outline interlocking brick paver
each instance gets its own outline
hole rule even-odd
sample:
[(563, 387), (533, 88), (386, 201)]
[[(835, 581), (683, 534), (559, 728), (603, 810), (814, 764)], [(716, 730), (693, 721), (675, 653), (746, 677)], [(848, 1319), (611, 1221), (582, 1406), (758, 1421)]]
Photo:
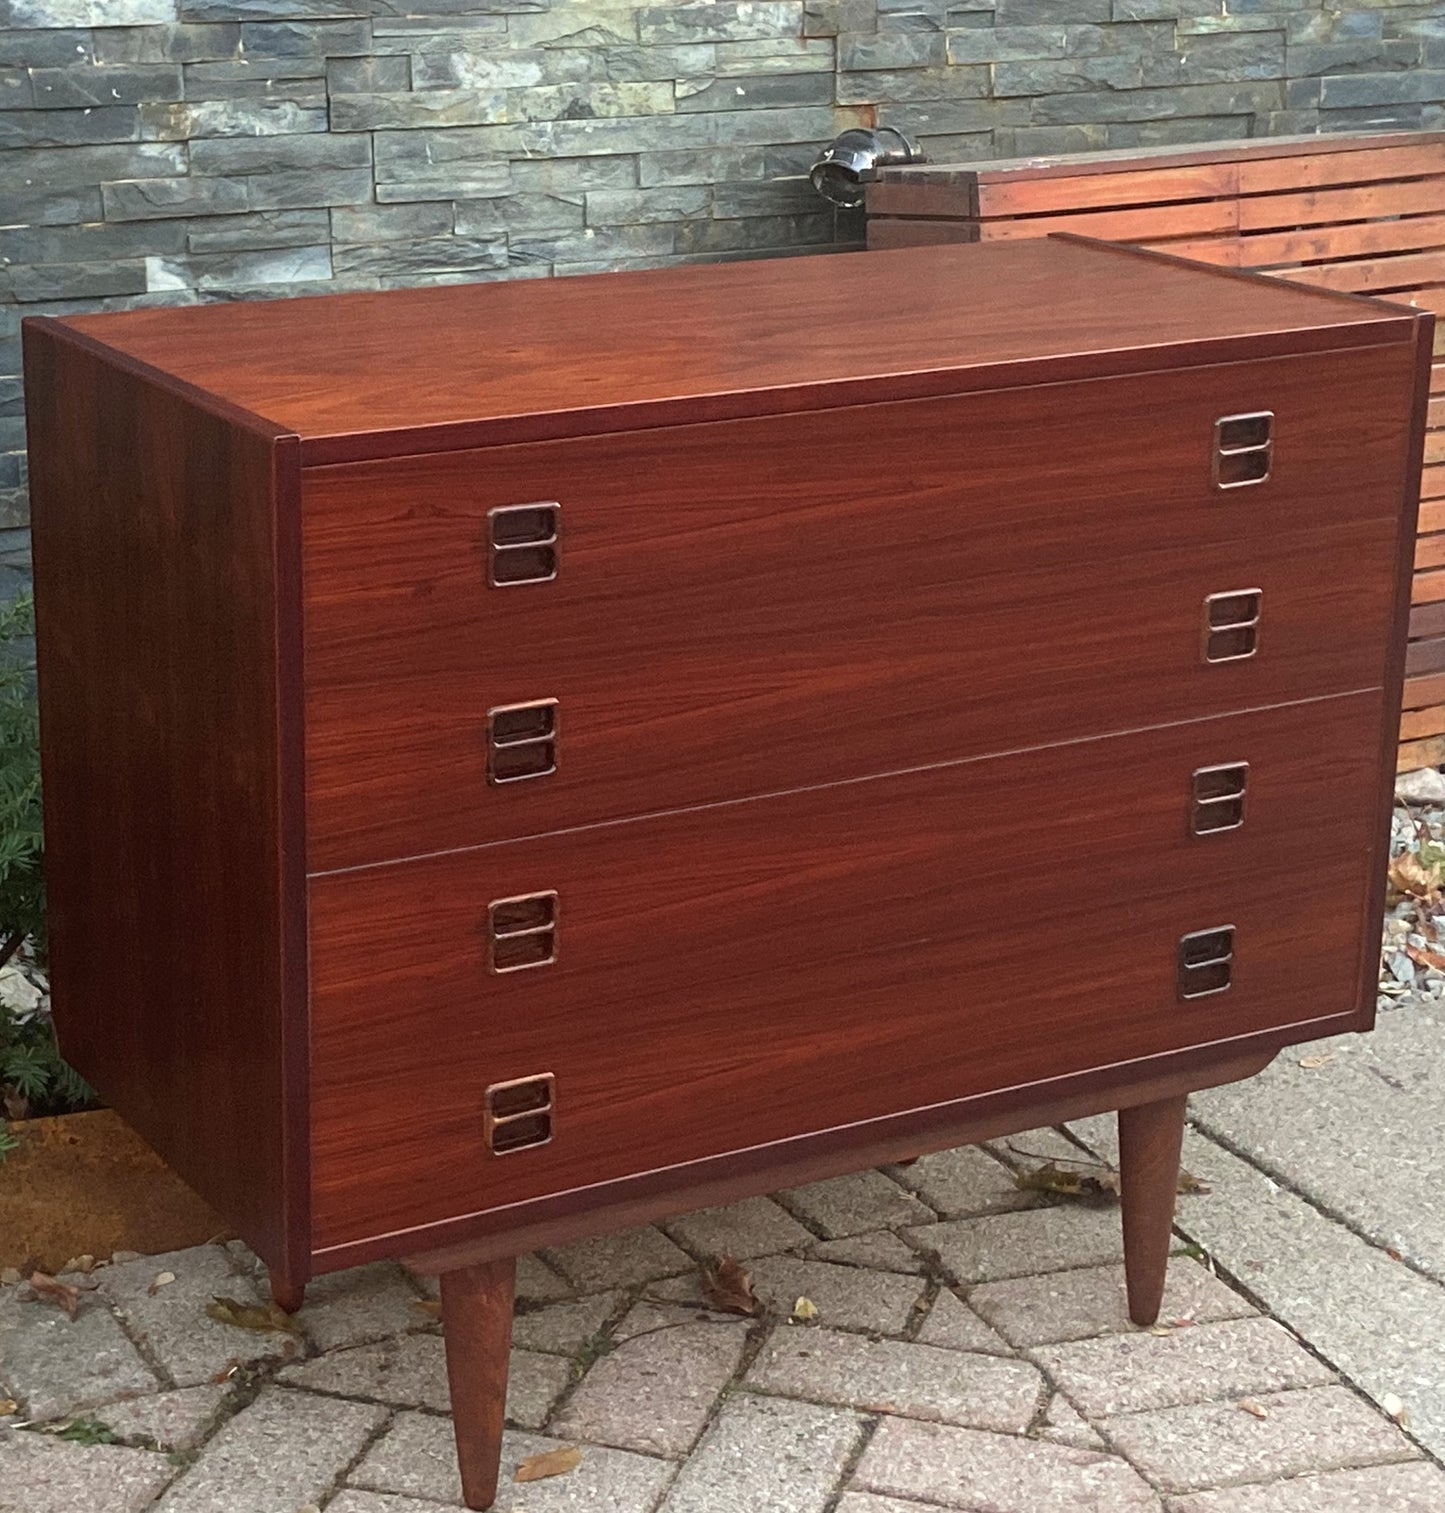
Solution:
[(890, 1173), (904, 1186), (914, 1191), (946, 1220), (1033, 1206), (1037, 1197), (1019, 1188), (1009, 1169), (980, 1147), (963, 1147), (923, 1156), (907, 1168), (889, 1168)]
[(904, 1237), (928, 1253), (936, 1254), (944, 1267), (959, 1283), (972, 1283), (1111, 1262), (1123, 1258), (1120, 1220), (1117, 1209), (1059, 1205), (1024, 1211), (942, 1223), (907, 1230)]
[(740, 1320), (697, 1321), (690, 1311), (639, 1305), (618, 1328), (622, 1342), (595, 1363), (554, 1420), (553, 1433), (656, 1455), (682, 1456), (694, 1445), (718, 1396), (740, 1361), (749, 1328)]
[(1027, 1427), (1041, 1403), (1044, 1383), (1037, 1369), (1027, 1363), (895, 1341), (880, 1341), (824, 1329), (802, 1329), (783, 1325), (774, 1332), (748, 1373), (747, 1384), (759, 1390), (862, 1409), (1016, 1433)]
[(1237, 1401), (1196, 1404), (1110, 1419), (1099, 1425), (1106, 1439), (1165, 1491), (1178, 1493), (1344, 1467), (1416, 1458), (1419, 1452), (1378, 1412), (1341, 1385), (1251, 1398), (1269, 1414), (1263, 1419), (1240, 1407)]
[(1253, 1318), (1200, 1325), (1162, 1335), (1143, 1332), (1041, 1347), (1028, 1352), (1089, 1418), (1098, 1418), (1226, 1397), (1236, 1397), (1317, 1385), (1333, 1381), (1333, 1374), (1272, 1319)]
[(995, 1510), (999, 1513), (1159, 1513), (1159, 1498), (1129, 1465), (1115, 1456), (1060, 1445), (944, 1425), (885, 1419), (864, 1453), (852, 1479), (857, 1488), (957, 1509)]
[(198, 1443), (212, 1423), (228, 1391), (224, 1385), (203, 1385), (166, 1392), (107, 1405), (94, 1415), (123, 1440), (144, 1441), (164, 1451), (185, 1450)]
[[(981, 1284), (969, 1291), (969, 1304), (1015, 1346), (1041, 1345), (1111, 1333), (1126, 1333), (1135, 1329), (1128, 1317), (1123, 1265), (1084, 1268)], [(1174, 1257), (1169, 1263), (1160, 1317), (1163, 1322), (1186, 1318), (1198, 1323), (1253, 1315), (1253, 1306), (1214, 1277), (1206, 1267), (1187, 1257)]]
[(65, 1442), (41, 1433), (0, 1429), (0, 1513), (141, 1513), (176, 1472), (165, 1456), (148, 1451), (112, 1446), (87, 1446)]
[(1056, 1393), (1050, 1401), (1037, 1431), (1040, 1437), (1058, 1443), (1089, 1449), (1102, 1450), (1106, 1448), (1103, 1440), (1062, 1393)]
[(202, 1450), (198, 1462), (162, 1498), (157, 1513), (287, 1513), (319, 1500), (387, 1418), (386, 1410), (378, 1406), (320, 1397), (307, 1393), (271, 1387), (225, 1425)]
[(1174, 1500), (1169, 1505), (1170, 1513), (1438, 1513), (1445, 1508), (1445, 1469), (1433, 1464), (1414, 1462), (1334, 1471), (1297, 1477), (1261, 1486), (1237, 1487), (1195, 1494)]
[(665, 1229), (675, 1241), (701, 1260), (730, 1256), (740, 1260), (777, 1253), (811, 1244), (815, 1236), (769, 1197), (756, 1197), (728, 1206), (700, 1210), (668, 1222)]
[[(799, 1298), (806, 1298), (818, 1309), (819, 1324), (896, 1335), (907, 1327), (925, 1287), (920, 1278), (788, 1257), (768, 1257), (748, 1262), (747, 1269), (756, 1296), (765, 1306), (785, 1318), (791, 1315)], [(703, 1306), (705, 1297), (699, 1276), (689, 1276), (655, 1284), (648, 1295)]]
[[(676, 1469), (670, 1462), (615, 1449), (584, 1445), (578, 1468), (562, 1476), (518, 1485), (512, 1480), (519, 1460), (562, 1447), (571, 1442), (508, 1431), (503, 1440), (501, 1478), (492, 1513), (652, 1513)], [(401, 1413), (386, 1434), (371, 1449), (347, 1479), (353, 1486), (456, 1506), (462, 1499), (450, 1421), (418, 1413)]]
[(658, 1230), (649, 1226), (594, 1237), (545, 1253), (549, 1261), (582, 1292), (630, 1286), (685, 1272), (695, 1267), (696, 1262)]
[(588, 1295), (582, 1298), (549, 1304), (539, 1309), (517, 1312), (513, 1324), (513, 1344), (527, 1349), (569, 1355), (576, 1354), (618, 1313), (626, 1297), (626, 1293), (615, 1291)]
[(728, 1400), (683, 1469), (659, 1513), (822, 1513), (861, 1435), (865, 1420), (845, 1410), (740, 1394)]
[(982, 1319), (947, 1288), (942, 1288), (916, 1336), (918, 1342), (949, 1349), (1008, 1355), (1012, 1353), (1007, 1343)]
[(881, 1172), (868, 1170), (822, 1181), (793, 1189), (779, 1196), (825, 1239), (840, 1238), (875, 1229), (927, 1223), (935, 1217), (932, 1210)]
[(819, 1241), (810, 1248), (809, 1255), (814, 1259), (908, 1274), (922, 1274), (927, 1268), (919, 1252), (890, 1232), (883, 1230), (827, 1241)]
[[(441, 1412), (450, 1411), (444, 1340), (435, 1335), (413, 1335), (335, 1352), (282, 1370), (281, 1379), (289, 1385), (408, 1407), (422, 1407)], [(562, 1357), (515, 1349), (511, 1355), (506, 1412), (509, 1420), (527, 1428), (540, 1428), (571, 1379), (571, 1363)]]
[(938, 1505), (927, 1505), (913, 1501), (860, 1492), (848, 1492), (839, 1503), (835, 1513), (934, 1513)]
[(319, 1349), (325, 1351), (376, 1341), (425, 1323), (425, 1317), (417, 1307), (417, 1293), (399, 1265), (380, 1263), (317, 1277), (307, 1285), (304, 1307), (296, 1317)]
[(0, 1379), (5, 1385), (2, 1393), (17, 1398), (32, 1421), (48, 1420), (130, 1395), (155, 1392), (160, 1385), (125, 1333), (103, 1295), (96, 1292), (83, 1293), (74, 1321), (49, 1302), (21, 1300), (22, 1287), (8, 1286), (0, 1295)]
[(451, 1513), (457, 1504), (446, 1504), (394, 1494), (372, 1492), (347, 1487), (327, 1505), (326, 1513)]
[[(297, 1342), (288, 1335), (244, 1330), (209, 1318), (205, 1308), (218, 1296), (245, 1302), (261, 1302), (262, 1294), (253, 1278), (235, 1269), (245, 1264), (220, 1245), (211, 1245), (146, 1257), (100, 1269), (94, 1274), (102, 1293), (120, 1309), (131, 1332), (142, 1342), (178, 1386), (207, 1384), (230, 1362), (280, 1357), (297, 1349)], [(176, 1280), (150, 1291), (158, 1276), (168, 1271)]]

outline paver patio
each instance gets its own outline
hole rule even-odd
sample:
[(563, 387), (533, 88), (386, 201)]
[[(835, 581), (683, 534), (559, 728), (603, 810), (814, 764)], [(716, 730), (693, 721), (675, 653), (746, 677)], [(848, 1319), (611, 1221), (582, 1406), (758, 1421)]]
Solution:
[[(1068, 1148), (1060, 1131), (1036, 1131), (999, 1146), (952, 1152), (538, 1255), (521, 1268), (500, 1513), (1161, 1513), (1438, 1513), (1445, 1505), (1445, 1469), (1325, 1356), (1259, 1310), (1250, 1275), (1231, 1280), (1182, 1249), (1172, 1262), (1160, 1327), (1137, 1331), (1125, 1319), (1117, 1211), (1058, 1204), (1015, 1187), (1007, 1162)], [(161, 1256), (125, 1259), (67, 1279), (84, 1288), (75, 1321), (14, 1283), (0, 1289), (0, 1382), (17, 1409), (0, 1429), (0, 1513), (437, 1513), (460, 1503), (433, 1286), (385, 1263), (314, 1283), (296, 1336), (242, 1330), (205, 1317), (212, 1296), (261, 1297), (261, 1270), (240, 1243), (219, 1243)], [(746, 1321), (707, 1309), (698, 1264), (723, 1253), (745, 1258), (768, 1314)], [(1231, 1223), (1248, 1222), (1249, 1193), (1226, 1180), (1227, 1190), (1181, 1203), (1184, 1232), (1201, 1215), (1228, 1250)], [(582, 1449), (577, 1469), (546, 1481), (514, 1482), (520, 1459), (565, 1444)], [(1247, 1164), (1195, 1133), (1195, 1156)], [(816, 1320), (792, 1319), (799, 1297), (816, 1305)], [(1079, 1127), (1107, 1148), (1107, 1121)]]

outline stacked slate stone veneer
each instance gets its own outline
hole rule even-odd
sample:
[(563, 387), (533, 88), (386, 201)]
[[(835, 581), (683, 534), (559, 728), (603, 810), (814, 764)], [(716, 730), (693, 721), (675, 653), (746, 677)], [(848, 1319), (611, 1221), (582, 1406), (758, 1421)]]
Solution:
[(894, 123), (919, 134), (935, 159), (1060, 152), (1322, 129), (1440, 126), (1445, 119), (1445, 2), (1213, 0), (701, 0), (671, 5), (519, 0), (0, 0), (0, 578), (0, 595), (25, 575), (27, 552), (18, 326), (21, 314), (546, 274), (857, 246), (862, 224), (823, 207), (802, 177), (818, 147), (850, 124)]

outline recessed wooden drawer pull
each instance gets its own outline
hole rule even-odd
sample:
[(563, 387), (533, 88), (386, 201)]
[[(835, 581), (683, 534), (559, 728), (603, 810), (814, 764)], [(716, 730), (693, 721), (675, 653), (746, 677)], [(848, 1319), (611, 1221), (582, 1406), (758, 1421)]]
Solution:
[(507, 973), (550, 964), (556, 960), (556, 936), (558, 916), (558, 900), (555, 890), (495, 900), (488, 905), (488, 966), (495, 973)]
[(1191, 787), (1191, 833), (1201, 835), (1237, 828), (1243, 823), (1248, 763), (1233, 763), (1200, 768), (1193, 773)]
[(492, 586), (508, 586), (525, 583), (552, 581), (558, 573), (558, 542), (560, 507), (554, 500), (494, 508), (488, 512), (489, 550), (489, 581)]
[(1260, 589), (1245, 589), (1208, 595), (1204, 603), (1203, 654), (1205, 662), (1214, 663), (1239, 660), (1253, 656), (1257, 650), (1258, 634), (1262, 597)]
[(487, 730), (488, 750), (487, 773), (489, 783), (500, 784), (546, 776), (557, 770), (558, 700), (549, 699), (496, 707), (488, 711)]
[(1177, 989), (1181, 1000), (1193, 999), (1225, 991), (1231, 984), (1234, 937), (1234, 926), (1227, 925), (1187, 934), (1180, 938), (1178, 950)]
[(552, 1137), (552, 1125), (556, 1078), (550, 1073), (487, 1086), (484, 1099), (484, 1135), (487, 1148), (496, 1155), (547, 1144)]
[(1262, 483), (1269, 477), (1272, 465), (1273, 413), (1268, 411), (1223, 416), (1216, 422), (1213, 470), (1214, 484), (1222, 490)]

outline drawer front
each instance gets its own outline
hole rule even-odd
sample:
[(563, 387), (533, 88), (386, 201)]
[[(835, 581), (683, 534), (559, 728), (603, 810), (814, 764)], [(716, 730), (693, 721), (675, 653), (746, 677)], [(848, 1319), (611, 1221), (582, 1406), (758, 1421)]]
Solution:
[[(1357, 1009), (1383, 713), (1370, 693), (756, 800), (311, 880), (314, 1240), (323, 1248), (822, 1129)], [(1177, 956), (1182, 936), (1234, 926), (1232, 981), (1224, 991), (1180, 1001)], [(1248, 763), (1241, 825), (1191, 834), (1191, 787), (1196, 769)], [(550, 1144), (489, 1152), (487, 1089), (501, 1087), (502, 1141), (534, 1132), (505, 1118), (547, 1077), (553, 1106)], [(1205, 940), (1187, 983), (1207, 989), (1216, 952)]]
[[(314, 469), (304, 475), (309, 865), (319, 872), (766, 791), (772, 792), (1380, 683), (1389, 629), (1411, 384), (1408, 349), (1393, 346), (1112, 380)], [(489, 511), (541, 499), (560, 501), (559, 571), (551, 581), (488, 587)], [(488, 711), (553, 699), (557, 742), (526, 748), (551, 775), (488, 783)], [(1274, 412), (1270, 477), (1225, 491), (1213, 482), (1217, 418), (1255, 409)], [(1262, 593), (1257, 655), (1206, 666), (1200, 629), (1207, 596), (1246, 588)]]

